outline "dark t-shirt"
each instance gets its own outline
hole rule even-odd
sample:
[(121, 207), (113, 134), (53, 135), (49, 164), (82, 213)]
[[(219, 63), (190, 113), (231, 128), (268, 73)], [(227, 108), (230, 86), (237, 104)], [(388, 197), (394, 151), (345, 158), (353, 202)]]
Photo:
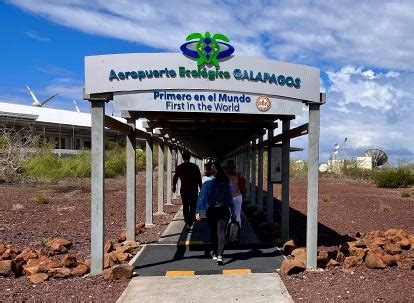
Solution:
[(175, 186), (179, 177), (181, 181), (180, 193), (197, 193), (199, 187), (201, 190), (202, 183), (201, 174), (199, 168), (196, 164), (189, 162), (185, 162), (176, 167), (176, 171), (173, 178), (173, 185)]

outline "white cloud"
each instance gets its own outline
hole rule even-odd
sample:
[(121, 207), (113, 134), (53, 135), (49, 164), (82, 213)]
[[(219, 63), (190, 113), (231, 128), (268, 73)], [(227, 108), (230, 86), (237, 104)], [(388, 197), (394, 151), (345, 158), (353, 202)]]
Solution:
[[(338, 110), (346, 111), (346, 105), (351, 103), (358, 104), (363, 107), (373, 108), (372, 109), (389, 111), (393, 109), (402, 98), (408, 94), (401, 89), (396, 87), (393, 83), (398, 83), (398, 73), (390, 71), (386, 74), (376, 73), (372, 70), (368, 69), (363, 70), (362, 68), (348, 65), (335, 72), (326, 72), (332, 84), (328, 91), (336, 99), (339, 106)], [(393, 81), (391, 81), (389, 74), (393, 75)]]
[(50, 38), (46, 37), (44, 37), (40, 35), (35, 31), (30, 30), (25, 33), (28, 38), (42, 42), (49, 42), (50, 40)]
[(75, 99), (79, 100), (83, 99), (83, 84), (78, 81), (71, 78), (56, 78), (50, 84), (45, 87), (38, 90), (39, 94), (46, 95), (53, 95), (59, 93), (59, 97), (64, 97), (70, 99)]
[[(348, 137), (350, 148), (376, 147), (385, 148), (405, 148), (414, 152), (414, 140), (410, 139), (414, 131), (413, 121), (414, 103), (414, 45), (412, 37), (414, 30), (414, 2), (409, 0), (395, 1), (302, 1), (298, 0), (284, 1), (160, 1), (135, 1), (129, 0), (115, 1), (93, 0), (89, 1), (11, 0), (9, 2), (29, 12), (61, 25), (90, 34), (130, 41), (163, 50), (177, 52), (186, 35), (191, 32), (217, 31), (228, 35), (238, 55), (260, 56), (318, 66), (328, 75), (320, 85), (327, 92), (327, 103), (321, 107), (321, 154), (327, 156), (334, 144)], [(64, 97), (80, 99), (82, 83), (64, 83), (61, 78), (42, 90), (44, 94), (61, 92)], [(302, 138), (293, 142), (306, 147)], [(301, 123), (298, 119), (294, 125)], [(308, 119), (304, 114), (303, 121)]]
[(96, 0), (92, 1), (10, 0), (9, 2), (27, 11), (44, 17), (59, 24), (91, 34), (121, 39), (175, 52), (187, 33), (195, 31), (204, 32), (213, 30), (227, 34), (242, 55), (269, 56), (278, 59), (293, 61), (298, 58), (305, 63), (318, 64), (319, 60), (334, 60), (340, 65), (348, 64), (370, 66), (399, 70), (414, 71), (414, 46), (412, 42), (412, 33), (414, 29), (414, 2), (408, 0), (395, 2), (377, 1), (306, 2), (297, 0), (287, 1), (204, 1), (112, 1)]
[[(384, 72), (377, 72), (366, 68), (347, 65), (335, 71), (328, 72), (328, 81), (323, 82), (327, 92), (327, 103), (321, 107), (320, 154), (321, 161), (327, 161), (335, 143), (342, 145), (344, 138), (348, 138), (346, 145), (350, 150), (349, 156), (360, 156), (369, 148), (377, 148), (387, 151), (392, 162), (396, 163), (401, 159), (413, 159), (414, 145), (414, 140), (411, 139), (414, 132), (414, 88), (410, 83), (414, 83), (414, 75), (410, 73), (401, 73), (392, 71)], [(292, 146), (305, 148), (305, 152), (293, 154), (297, 158), (307, 158), (307, 137), (293, 139)], [(307, 113), (294, 124), (295, 125), (307, 122)], [(403, 148), (405, 154), (400, 154)]]

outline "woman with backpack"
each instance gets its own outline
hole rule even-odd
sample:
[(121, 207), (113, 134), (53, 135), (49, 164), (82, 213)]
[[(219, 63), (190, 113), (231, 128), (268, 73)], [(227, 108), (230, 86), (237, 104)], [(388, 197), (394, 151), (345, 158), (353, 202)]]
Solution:
[(234, 215), (234, 208), (230, 181), (223, 168), (219, 162), (215, 162), (212, 166), (212, 170), (214, 177), (212, 180), (206, 181), (203, 185), (197, 201), (196, 212), (196, 218), (199, 222), (201, 219), (200, 213), (205, 209), (210, 231), (212, 244), (212, 256), (214, 260), (217, 260), (217, 265), (223, 265), (223, 257), (225, 242), (225, 235), (227, 224), (229, 221), (231, 215)]

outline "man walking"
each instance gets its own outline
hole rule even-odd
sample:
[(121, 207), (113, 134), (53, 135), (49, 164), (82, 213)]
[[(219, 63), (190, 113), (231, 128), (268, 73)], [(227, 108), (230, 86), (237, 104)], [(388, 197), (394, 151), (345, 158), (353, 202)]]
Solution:
[(191, 155), (186, 150), (183, 154), (183, 163), (176, 167), (176, 171), (173, 178), (173, 192), (176, 193), (176, 185), (179, 177), (180, 178), (181, 184), (180, 192), (182, 200), (183, 206), (183, 212), (187, 230), (189, 230), (195, 219), (195, 214), (196, 204), (198, 196), (198, 189), (202, 187), (202, 182), (200, 170), (196, 164), (190, 162)]

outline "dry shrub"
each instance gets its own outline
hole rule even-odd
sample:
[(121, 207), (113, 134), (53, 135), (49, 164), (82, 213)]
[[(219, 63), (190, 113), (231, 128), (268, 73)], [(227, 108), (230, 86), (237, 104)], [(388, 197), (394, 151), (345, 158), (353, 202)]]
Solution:
[(23, 166), (27, 158), (32, 154), (34, 149), (38, 147), (39, 143), (39, 136), (35, 135), (30, 125), (23, 128), (9, 128), (0, 124), (0, 182), (16, 182), (21, 179), (23, 172)]
[(389, 213), (391, 210), (390, 204), (389, 206), (388, 204), (381, 201), (380, 204), (379, 208), (380, 212), (385, 213)]
[(35, 202), (39, 204), (49, 204), (51, 201), (50, 197), (43, 195), (37, 195), (35, 199)]

